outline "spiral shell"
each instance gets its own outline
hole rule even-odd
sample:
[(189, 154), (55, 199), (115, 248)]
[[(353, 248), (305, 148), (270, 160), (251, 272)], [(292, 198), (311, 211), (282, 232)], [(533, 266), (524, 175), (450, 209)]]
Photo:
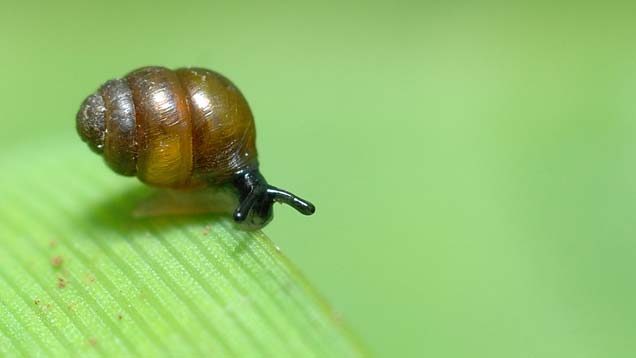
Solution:
[(213, 71), (197, 68), (184, 68), (173, 71), (162, 67), (145, 67), (132, 72), (123, 78), (108, 81), (84, 101), (76, 117), (78, 133), (91, 149), (103, 156), (107, 164), (117, 173), (128, 176), (136, 176), (145, 183), (158, 187), (183, 188), (228, 182), (237, 171), (258, 167), (253, 116), (244, 96), (228, 79)]

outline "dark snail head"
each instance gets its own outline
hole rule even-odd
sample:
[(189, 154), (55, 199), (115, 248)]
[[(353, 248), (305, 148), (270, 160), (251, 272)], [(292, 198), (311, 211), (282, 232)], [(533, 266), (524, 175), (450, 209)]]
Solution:
[(185, 68), (173, 70), (161, 67), (144, 67), (130, 73), (123, 78), (108, 81), (82, 103), (76, 118), (77, 132), (95, 153), (102, 155), (109, 167), (119, 174), (138, 177), (141, 181), (152, 186), (177, 189), (232, 185), (239, 199), (239, 204), (234, 213), (234, 219), (249, 228), (261, 228), (271, 220), (273, 202), (286, 203), (307, 216), (315, 211), (313, 205), (285, 191), (269, 185), (260, 173), (255, 142), (256, 136), (252, 113), (243, 95), (231, 81), (216, 72), (199, 68)]
[(291, 206), (304, 215), (310, 215), (315, 212), (315, 208), (313, 204), (286, 191), (267, 184), (266, 180), (257, 169), (240, 172), (236, 174), (233, 182), (234, 186), (239, 194), (239, 204), (234, 213), (234, 220), (248, 228), (255, 229), (261, 228), (270, 222), (273, 217), (273, 206), (274, 202), (284, 203)]

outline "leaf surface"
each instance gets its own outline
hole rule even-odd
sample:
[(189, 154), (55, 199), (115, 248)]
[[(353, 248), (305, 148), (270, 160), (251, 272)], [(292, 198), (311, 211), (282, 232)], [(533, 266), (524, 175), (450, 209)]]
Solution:
[(142, 355), (147, 356), (204, 356), (334, 357), (364, 355), (360, 345), (274, 244), (261, 232), (248, 233), (237, 229), (227, 217), (209, 215), (136, 219), (131, 214), (149, 190), (135, 180), (116, 176), (80, 143), (69, 135), (14, 146), (0, 155), (0, 333), (0, 353), (5, 355), (100, 356)]

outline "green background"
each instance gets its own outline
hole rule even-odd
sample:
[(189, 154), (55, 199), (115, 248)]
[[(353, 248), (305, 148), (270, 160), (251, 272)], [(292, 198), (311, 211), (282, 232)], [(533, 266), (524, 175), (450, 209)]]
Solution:
[[(269, 181), (312, 200), (319, 208), (315, 217), (303, 218), (288, 208), (277, 207), (276, 219), (266, 230), (377, 356), (472, 357), (629, 357), (636, 353), (636, 231), (633, 219), (636, 207), (636, 80), (635, 7), (626, 2), (596, 4), (543, 2), (532, 5), (468, 1), (443, 3), (415, 1), (357, 2), (170, 2), (90, 1), (12, 2), (4, 0), (0, 6), (0, 150), (65, 142), (84, 152), (83, 160), (105, 176), (115, 176), (75, 137), (74, 117), (80, 102), (102, 82), (144, 65), (200, 66), (218, 70), (233, 80), (246, 95), (256, 116), (261, 166)], [(130, 179), (130, 187), (142, 185)]]

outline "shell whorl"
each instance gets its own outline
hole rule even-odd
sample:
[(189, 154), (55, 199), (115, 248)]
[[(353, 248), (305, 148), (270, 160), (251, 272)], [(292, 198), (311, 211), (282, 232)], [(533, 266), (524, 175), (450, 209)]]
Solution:
[(136, 130), (136, 115), (135, 106), (131, 90), (125, 81), (121, 80), (112, 80), (107, 82), (100, 88), (100, 92), (103, 98), (106, 109), (105, 117), (106, 133), (104, 141), (104, 157), (108, 165), (115, 171), (123, 175), (131, 176), (136, 174), (137, 149)]
[(76, 127), (79, 134), (83, 141), (87, 143), (92, 150), (100, 154), (103, 152), (105, 132), (105, 114), (106, 110), (102, 96), (98, 93), (95, 93), (88, 96), (81, 105), (76, 117)]
[(78, 131), (83, 140), (96, 152), (102, 154), (109, 167), (119, 174), (130, 176), (136, 175), (136, 168), (137, 142), (135, 137), (136, 133), (136, 114), (131, 90), (125, 81), (117, 79), (106, 82), (97, 92), (90, 95), (83, 103), (77, 115), (77, 125)]

